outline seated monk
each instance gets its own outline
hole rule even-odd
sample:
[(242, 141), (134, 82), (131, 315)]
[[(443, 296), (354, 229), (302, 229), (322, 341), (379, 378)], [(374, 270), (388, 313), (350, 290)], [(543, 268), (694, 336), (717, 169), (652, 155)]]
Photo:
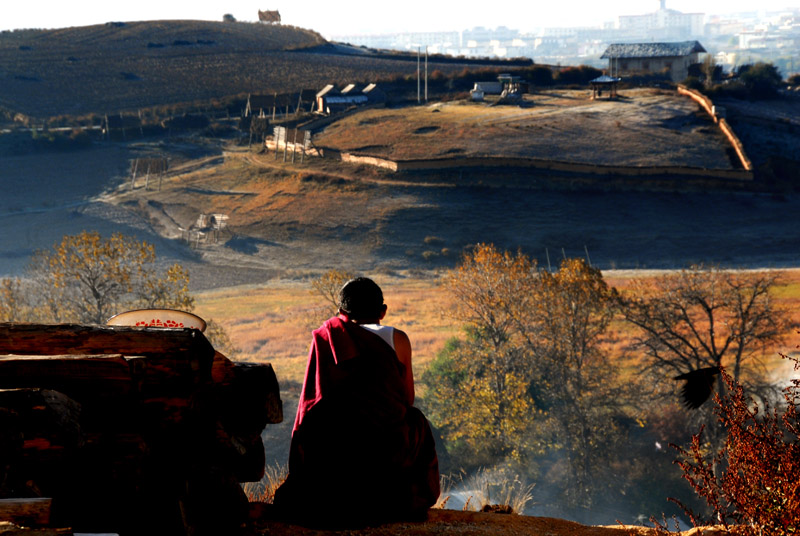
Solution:
[(368, 278), (356, 278), (345, 284), (339, 294), (339, 315), (328, 320), (314, 332), (304, 381), (292, 434), (288, 477), (275, 494), (275, 508), (299, 523), (344, 526), (404, 519), (421, 519), (437, 500), (439, 493), (438, 462), (430, 427), (422, 413), (414, 406), (414, 385), (411, 364), (411, 346), (407, 335), (400, 330), (379, 324), (386, 312), (380, 287)]

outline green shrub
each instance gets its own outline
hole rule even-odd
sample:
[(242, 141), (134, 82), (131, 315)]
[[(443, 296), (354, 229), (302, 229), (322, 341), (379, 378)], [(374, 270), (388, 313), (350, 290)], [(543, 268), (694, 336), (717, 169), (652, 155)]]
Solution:
[(771, 63), (758, 62), (752, 65), (742, 65), (738, 71), (739, 79), (744, 85), (750, 97), (757, 99), (774, 97), (782, 83), (782, 77), (777, 67)]
[(583, 65), (575, 67), (568, 67), (556, 73), (556, 80), (559, 84), (566, 85), (586, 85), (592, 80), (602, 75), (603, 74), (601, 70), (587, 65)]

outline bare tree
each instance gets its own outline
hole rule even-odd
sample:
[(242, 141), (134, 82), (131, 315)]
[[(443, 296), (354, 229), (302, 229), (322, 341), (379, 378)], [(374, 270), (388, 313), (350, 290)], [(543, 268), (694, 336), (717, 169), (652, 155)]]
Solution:
[(316, 329), (323, 322), (332, 316), (337, 314), (339, 307), (339, 291), (345, 283), (355, 276), (349, 272), (336, 269), (331, 269), (323, 274), (319, 277), (311, 282), (312, 293), (323, 299), (324, 304), (312, 307), (308, 312), (305, 323), (309, 329)]
[(748, 379), (752, 388), (756, 383), (756, 367), (746, 367), (747, 363), (757, 364), (767, 350), (777, 344), (786, 332), (788, 327), (786, 312), (777, 306), (771, 296), (777, 281), (777, 275), (770, 272), (738, 272), (715, 269), (692, 268), (678, 273), (659, 277), (654, 281), (644, 280), (638, 281), (631, 292), (621, 299), (623, 313), (627, 321), (639, 328), (639, 335), (636, 342), (648, 358), (648, 367), (659, 372), (679, 375), (704, 368), (724, 366), (738, 383)]
[(331, 307), (331, 314), (335, 314), (338, 310), (339, 306), (339, 291), (345, 283), (354, 277), (354, 275), (346, 271), (332, 269), (326, 272), (316, 280), (312, 281), (311, 285), (314, 292), (323, 298)]

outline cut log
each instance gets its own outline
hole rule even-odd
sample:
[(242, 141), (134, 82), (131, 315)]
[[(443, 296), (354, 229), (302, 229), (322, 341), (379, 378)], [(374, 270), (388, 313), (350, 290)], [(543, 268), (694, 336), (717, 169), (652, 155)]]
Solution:
[(0, 354), (42, 354), (47, 355), (70, 354), (100, 354), (145, 355), (151, 357), (164, 357), (175, 354), (196, 353), (206, 359), (209, 368), (214, 355), (213, 347), (198, 330), (186, 328), (162, 328), (69, 324), (52, 324), (0, 323)]
[(20, 527), (13, 523), (0, 521), (0, 533), (3, 536), (76, 536), (70, 528), (64, 528), (38, 527), (39, 528)]
[(15, 390), (0, 390), (0, 407), (18, 416), (17, 441), (14, 452), (0, 454), (0, 458), (11, 457), (4, 470), (5, 474), (2, 490), (6, 497), (28, 496), (32, 489), (36, 493), (51, 496), (49, 482), (58, 480), (72, 465), (83, 443), (82, 431), (80, 421), (81, 405), (65, 395), (54, 391), (39, 389), (19, 389)]
[(21, 426), (21, 431), (24, 441), (25, 449), (36, 449), (56, 447), (61, 448), (71, 448), (78, 447), (82, 443), (80, 420), (81, 405), (62, 393), (45, 389), (30, 389), (20, 389), (0, 390), (0, 406), (19, 415)]
[(0, 499), (0, 520), (10, 522), (22, 526), (45, 526), (49, 524), (52, 498), (9, 498), (7, 499)]
[(267, 424), (275, 424), (283, 421), (282, 402), (280, 398), (278, 381), (270, 363), (259, 364), (253, 363), (232, 362), (221, 354), (216, 353), (212, 370), (213, 385), (217, 391), (214, 403), (217, 407), (226, 429), (234, 433), (259, 434)]
[(0, 356), (0, 388), (14, 388), (35, 387), (51, 389), (62, 392), (79, 401), (85, 397), (116, 397), (129, 395), (134, 385), (129, 364), (121, 355), (24, 355)]
[(51, 325), (8, 323), (0, 323), (0, 354), (33, 355), (56, 355), (65, 354), (76, 355), (119, 354), (123, 356), (143, 356), (147, 358), (147, 365), (144, 369), (143, 390), (186, 389), (210, 380), (214, 349), (200, 331), (195, 329), (160, 328), (65, 324)]

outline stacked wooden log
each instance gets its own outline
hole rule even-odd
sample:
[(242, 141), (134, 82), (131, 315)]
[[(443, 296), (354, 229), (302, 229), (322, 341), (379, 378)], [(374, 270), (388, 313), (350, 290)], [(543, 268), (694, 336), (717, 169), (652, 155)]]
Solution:
[(269, 364), (234, 363), (215, 350), (199, 330), (191, 329), (74, 325), (0, 324), (0, 499), (52, 498), (49, 523), (57, 527), (70, 527), (79, 532), (115, 532), (123, 534), (230, 534), (242, 526), (249, 506), (239, 483), (260, 480), (264, 471), (265, 452), (260, 433), (267, 424), (282, 421), (282, 409), (277, 380)]

